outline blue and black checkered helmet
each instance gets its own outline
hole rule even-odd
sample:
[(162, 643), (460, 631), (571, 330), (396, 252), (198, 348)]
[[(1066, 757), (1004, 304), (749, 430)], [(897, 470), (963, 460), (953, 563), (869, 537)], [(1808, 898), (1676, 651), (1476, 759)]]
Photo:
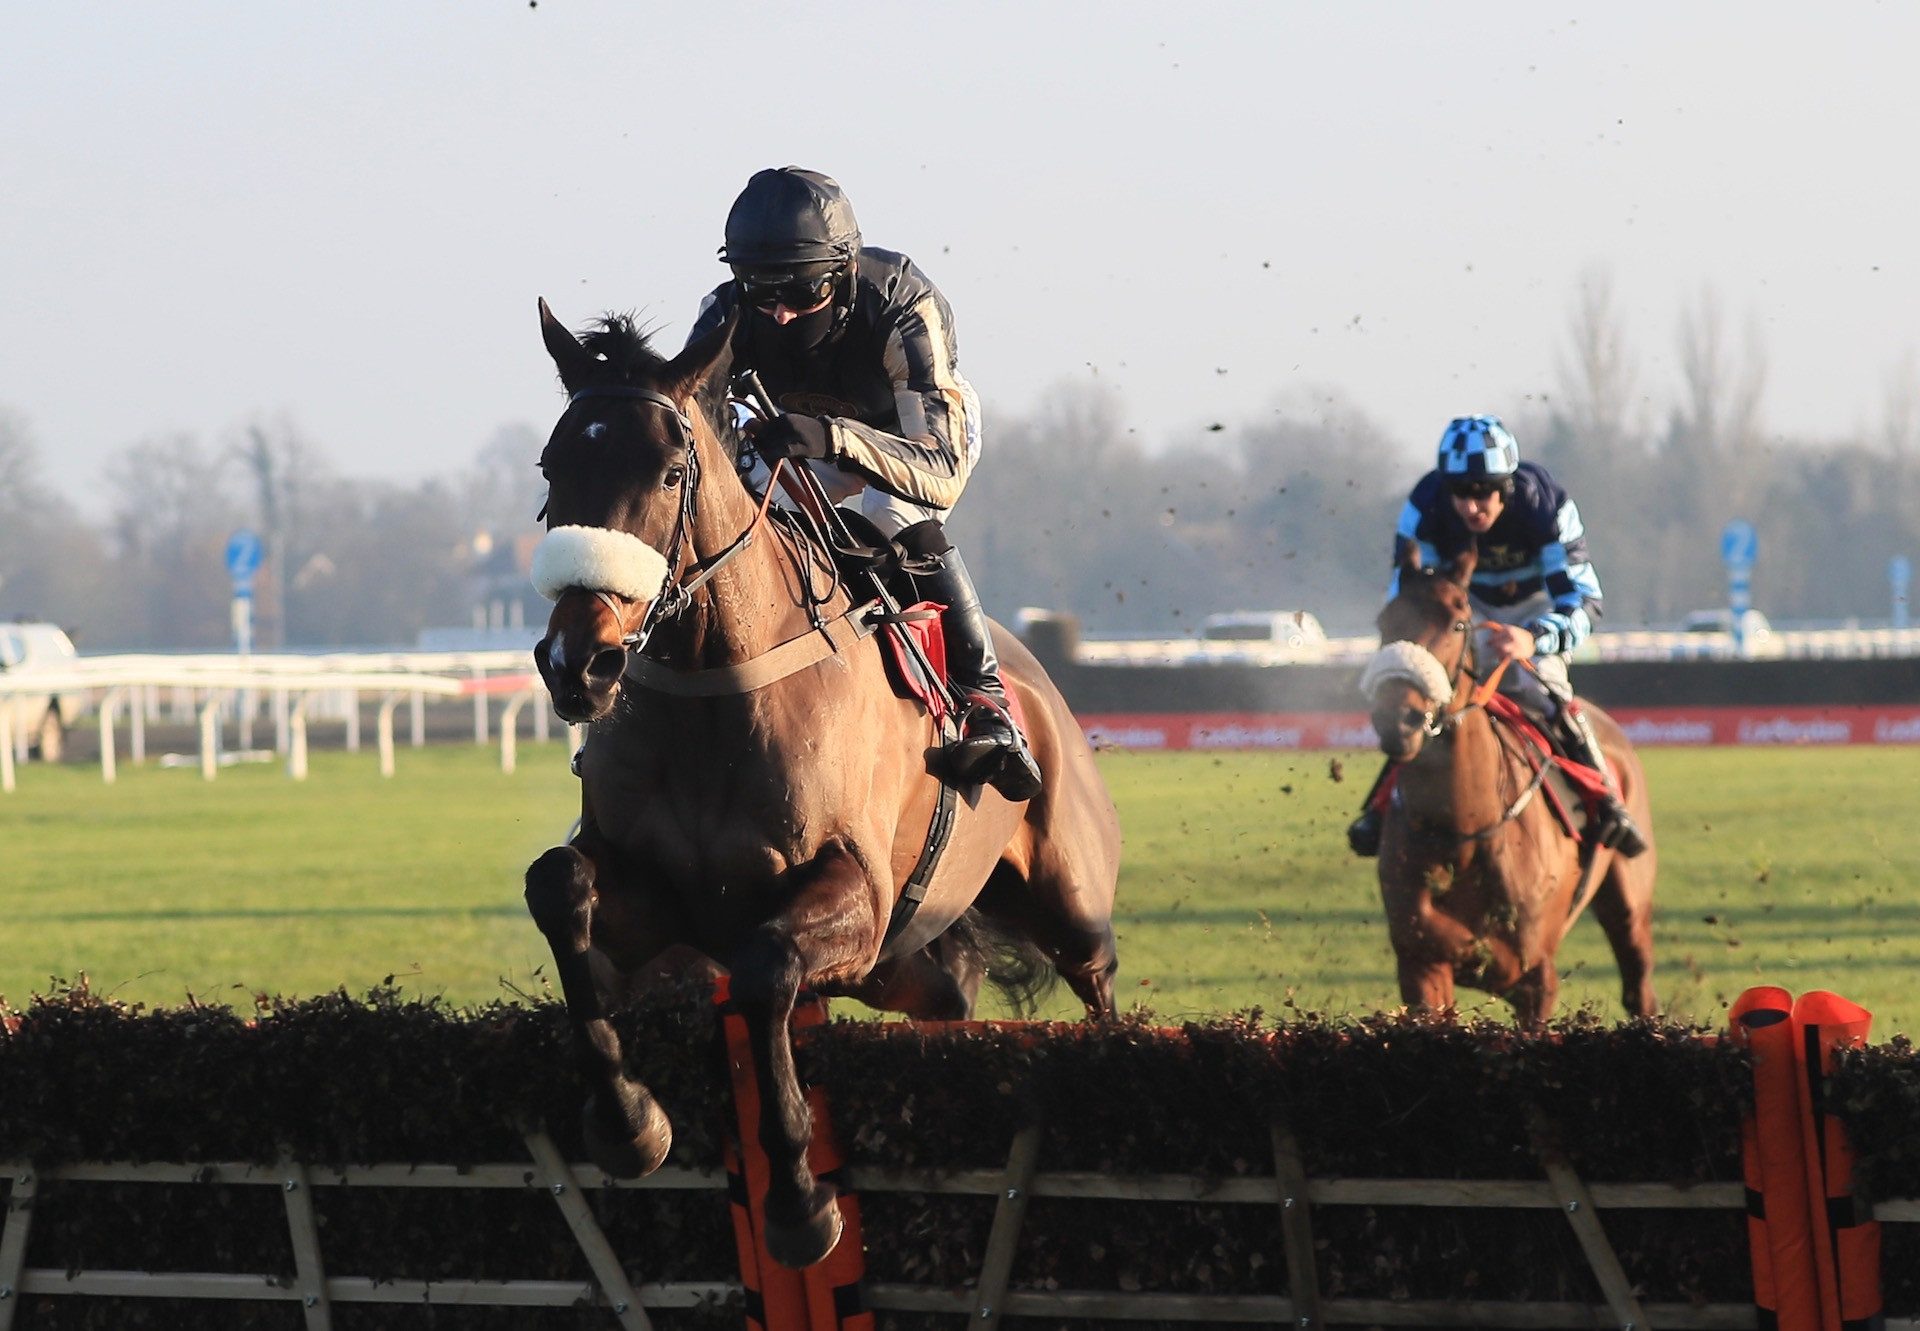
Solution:
[(1444, 431), (1439, 445), (1437, 469), (1449, 486), (1499, 484), (1509, 489), (1519, 463), (1519, 451), (1514, 437), (1496, 416), (1476, 415), (1452, 419)]

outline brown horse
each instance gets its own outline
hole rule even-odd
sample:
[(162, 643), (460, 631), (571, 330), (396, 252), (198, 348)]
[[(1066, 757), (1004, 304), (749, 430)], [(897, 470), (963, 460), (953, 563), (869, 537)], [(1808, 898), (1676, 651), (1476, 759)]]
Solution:
[(760, 1139), (773, 1167), (765, 1206), (770, 1251), (787, 1266), (807, 1266), (830, 1252), (841, 1231), (835, 1189), (808, 1169), (809, 1115), (796, 1073), (788, 1020), (801, 987), (930, 1020), (968, 1016), (990, 954), (972, 943), (1015, 940), (1039, 969), (1049, 962), (1096, 1018), (1112, 1016), (1116, 956), (1111, 921), (1120, 843), (1116, 814), (1083, 734), (1033, 656), (996, 624), (995, 644), (1046, 781), (1041, 795), (1016, 805), (987, 788), (966, 788), (952, 807), (952, 831), (917, 909), (897, 909), (941, 803), (927, 760), (940, 741), (927, 709), (892, 689), (877, 638), (820, 550), (768, 514), (737, 469), (728, 390), (730, 326), (663, 360), (625, 319), (613, 318), (579, 341), (540, 303), (543, 337), (570, 398), (540, 461), (550, 489), (534, 579), (557, 601), (535, 659), (562, 718), (591, 725), (579, 762), (584, 816), (570, 844), (545, 852), (527, 871), (527, 906), (552, 947), (592, 1094), (584, 1113), (589, 1153), (612, 1175), (631, 1177), (658, 1167), (672, 1140), (665, 1112), (623, 1067), (620, 1040), (607, 1020), (606, 972), (635, 975), (672, 949), (691, 949), (731, 972), (731, 995), (746, 1021), (763, 1094)]
[[(1590, 903), (1607, 936), (1621, 973), (1624, 1008), (1635, 1017), (1656, 1009), (1650, 928), (1656, 856), (1653, 847), (1631, 860), (1597, 847), (1587, 850), (1557, 822), (1519, 735), (1475, 697), (1473, 614), (1466, 591), (1477, 559), (1472, 551), (1438, 571), (1420, 569), (1416, 547), (1402, 568), (1399, 593), (1378, 616), (1382, 647), (1363, 676), (1381, 749), (1400, 768), (1382, 834), (1378, 873), (1403, 999), (1409, 1006), (1450, 1006), (1456, 983), (1504, 996), (1524, 1025), (1538, 1026), (1554, 1011), (1559, 985), (1554, 954), (1581, 911)], [(1641, 764), (1618, 726), (1596, 707), (1585, 704), (1631, 814), (1650, 843), (1653, 835)]]

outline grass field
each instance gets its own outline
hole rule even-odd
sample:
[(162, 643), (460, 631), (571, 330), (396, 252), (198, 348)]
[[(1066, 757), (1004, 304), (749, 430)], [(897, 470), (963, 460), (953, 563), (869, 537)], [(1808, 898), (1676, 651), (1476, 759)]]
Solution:
[[(398, 776), (382, 782), (370, 754), (315, 753), (311, 780), (293, 784), (274, 766), (230, 768), (208, 785), (194, 771), (122, 768), (118, 785), (105, 787), (92, 767), (23, 768), (17, 792), (0, 798), (0, 994), (13, 1004), (85, 971), (97, 990), (149, 1005), (199, 1000), (245, 1007), (254, 993), (362, 992), (391, 976), (406, 989), (466, 1004), (545, 991), (546, 948), (520, 903), (520, 872), (571, 823), (575, 793), (559, 745), (523, 746), (518, 774), (501, 775), (493, 751), (452, 745), (400, 753)], [(1661, 863), (1656, 926), (1659, 994), (1674, 1015), (1715, 1025), (1726, 1002), (1752, 983), (1838, 990), (1876, 1012), (1875, 1038), (1920, 1027), (1914, 975), (1920, 974), (1920, 832), (1908, 806), (1917, 786), (1910, 749), (1648, 751)], [(1336, 784), (1327, 754), (1103, 754), (1128, 839), (1119, 910), (1122, 1004), (1146, 1003), (1167, 1019), (1251, 1007), (1363, 1013), (1398, 1002), (1371, 864), (1348, 856), (1341, 832), (1376, 760), (1368, 754), (1339, 754), (1349, 778)], [(1562, 955), (1563, 1003), (1620, 1016), (1613, 966), (1598, 927), (1583, 920)], [(1462, 1002), (1498, 1013), (1504, 1006), (1467, 993)]]

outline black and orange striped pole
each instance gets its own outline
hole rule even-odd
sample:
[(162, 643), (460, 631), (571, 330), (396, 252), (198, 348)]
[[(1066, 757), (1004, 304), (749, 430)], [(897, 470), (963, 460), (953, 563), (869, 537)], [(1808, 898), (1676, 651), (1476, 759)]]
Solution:
[(1877, 1325), (1882, 1309), (1880, 1282), (1880, 1226), (1854, 1196), (1854, 1155), (1842, 1121), (1831, 1110), (1826, 1087), (1837, 1049), (1865, 1042), (1873, 1018), (1867, 1010), (1831, 992), (1816, 991), (1801, 995), (1793, 1007), (1803, 1148), (1811, 1207), (1813, 1247), (1824, 1331), (1863, 1331)]
[(1819, 1288), (1815, 1271), (1800, 1106), (1799, 1076), (1789, 991), (1774, 987), (1757, 987), (1744, 992), (1729, 1011), (1732, 1038), (1748, 1050), (1753, 1065), (1754, 1108), (1742, 1123), (1743, 1161), (1755, 1303), (1762, 1324), (1783, 1331), (1821, 1331)]
[[(738, 1139), (727, 1142), (726, 1161), (730, 1207), (739, 1258), (749, 1331), (873, 1331), (874, 1321), (863, 1302), (864, 1256), (858, 1202), (842, 1176), (835, 1178), (843, 1227), (839, 1241), (825, 1259), (801, 1272), (775, 1262), (765, 1246), (764, 1201), (771, 1167), (759, 1140), (760, 1095), (744, 1018), (732, 1007), (727, 977), (716, 981), (715, 1001), (721, 1012), (721, 1043), (733, 1090)], [(832, 1130), (825, 1093), (816, 1086), (804, 1088), (814, 1126), (807, 1161), (817, 1177), (840, 1175), (845, 1164)], [(818, 996), (803, 991), (796, 1003), (792, 1024), (796, 1033), (825, 1023), (827, 1007)]]

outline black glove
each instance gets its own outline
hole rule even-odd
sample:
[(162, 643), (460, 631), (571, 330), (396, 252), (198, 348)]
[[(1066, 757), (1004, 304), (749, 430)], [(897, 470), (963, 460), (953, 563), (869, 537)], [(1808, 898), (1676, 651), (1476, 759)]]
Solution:
[(764, 422), (753, 432), (753, 445), (770, 462), (782, 458), (802, 458), (827, 459), (833, 456), (832, 434), (827, 418), (806, 415), (782, 414)]

